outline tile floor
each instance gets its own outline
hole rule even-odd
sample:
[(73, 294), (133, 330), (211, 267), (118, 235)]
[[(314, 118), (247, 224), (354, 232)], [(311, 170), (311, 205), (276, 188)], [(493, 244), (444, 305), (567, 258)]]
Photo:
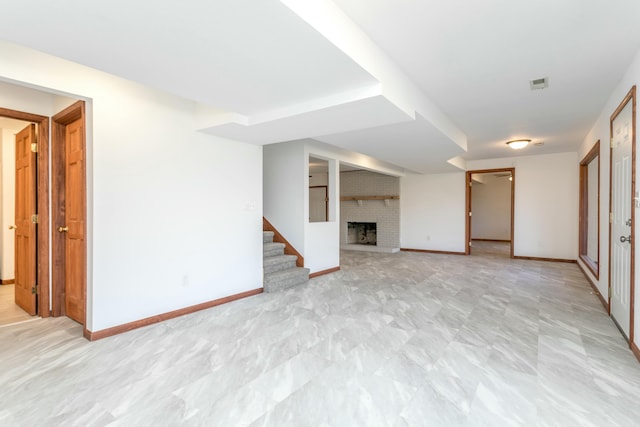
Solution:
[(0, 327), (6, 325), (38, 318), (30, 315), (14, 303), (14, 284), (9, 284), (7, 285), (0, 285)]
[(640, 425), (640, 366), (575, 264), (509, 260), (498, 245), (478, 245), (470, 257), (402, 252), (397, 254), (343, 252), (342, 271), (310, 280), (309, 285), (274, 294), (263, 294), (92, 343), (81, 338), (81, 327), (66, 318), (43, 319), (0, 329), (0, 426), (177, 426), (635, 426)]

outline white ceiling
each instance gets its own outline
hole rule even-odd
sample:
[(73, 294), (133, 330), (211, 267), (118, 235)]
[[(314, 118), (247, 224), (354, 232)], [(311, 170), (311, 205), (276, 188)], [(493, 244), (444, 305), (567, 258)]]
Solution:
[[(462, 156), (467, 159), (479, 159), (528, 154), (574, 151), (588, 132), (609, 95), (640, 48), (640, 0), (482, 0), (478, 1), (458, 0), (425, 1), (421, 0), (334, 0), (404, 71), (468, 136), (468, 152)], [(543, 147), (532, 146), (520, 152), (504, 150), (504, 142), (522, 137), (545, 143)], [(528, 81), (543, 77), (549, 77), (549, 88), (531, 92)]]
[[(12, 17), (0, 26), (0, 39), (24, 45), (154, 87), (193, 100), (209, 111), (201, 121), (203, 132), (257, 144), (312, 138), (372, 156), (416, 172), (442, 172), (457, 169), (445, 160), (458, 156), (475, 159), (576, 150), (640, 46), (640, 0), (536, 0), (437, 0), (260, 0), (193, 0), (186, 2), (159, 0), (153, 3), (113, 0), (108, 2), (23, 0), (3, 3), (3, 11)], [(523, 136), (545, 144), (518, 152), (508, 150), (503, 142)], [(531, 92), (529, 79), (549, 77), (549, 89)]]

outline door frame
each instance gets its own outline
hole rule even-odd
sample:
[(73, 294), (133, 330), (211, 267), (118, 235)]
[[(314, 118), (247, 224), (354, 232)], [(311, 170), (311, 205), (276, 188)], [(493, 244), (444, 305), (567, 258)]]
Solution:
[(515, 167), (509, 168), (502, 168), (466, 171), (465, 192), (465, 255), (470, 255), (471, 251), (471, 201), (472, 175), (474, 174), (510, 172), (512, 177), (511, 186), (511, 198), (510, 251), (510, 258), (514, 258), (514, 243), (515, 239), (514, 230), (515, 194), (515, 188), (516, 180)]
[(608, 313), (611, 317), (611, 273), (612, 235), (612, 224), (611, 220), (612, 206), (612, 192), (613, 188), (612, 173), (612, 160), (613, 148), (611, 142), (613, 135), (613, 123), (622, 110), (627, 106), (628, 102), (632, 101), (632, 135), (631, 148), (632, 152), (631, 165), (631, 199), (631, 234), (632, 238), (630, 244), (630, 296), (629, 341), (629, 345), (632, 346), (634, 341), (634, 324), (635, 266), (635, 201), (634, 197), (636, 193), (636, 86), (634, 85), (629, 91), (613, 113), (610, 118), (609, 161), (609, 224), (608, 255)]
[(49, 285), (50, 287), (49, 264), (49, 178), (49, 117), (0, 107), (0, 117), (4, 117), (31, 122), (37, 125), (38, 148), (37, 153), (37, 182), (36, 186), (37, 196), (37, 213), (38, 217), (37, 232), (37, 248), (36, 273), (37, 289), (36, 293), (37, 301), (37, 313), (40, 317), (45, 318), (51, 316)]
[[(65, 224), (65, 158), (66, 126), (78, 119), (82, 119), (84, 132), (83, 139), (84, 150), (86, 154), (86, 101), (79, 100), (52, 117), (51, 168), (52, 198), (51, 220), (53, 225), (51, 229), (52, 256), (52, 293), (53, 299), (52, 308), (54, 316), (66, 316), (65, 301), (65, 251), (64, 236), (57, 231), (56, 227)], [(85, 317), (82, 325), (86, 328), (87, 286), (87, 263), (86, 224), (87, 206), (86, 197), (81, 201), (83, 211), (85, 215), (85, 242), (83, 249), (85, 253), (84, 274), (84, 309)], [(86, 170), (82, 185), (86, 188)]]

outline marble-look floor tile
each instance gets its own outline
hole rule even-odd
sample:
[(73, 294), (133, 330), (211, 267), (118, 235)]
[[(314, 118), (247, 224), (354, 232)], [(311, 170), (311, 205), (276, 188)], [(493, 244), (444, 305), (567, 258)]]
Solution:
[(400, 414), (400, 418), (395, 425), (399, 427), (411, 427), (418, 426), (422, 427), (441, 426), (464, 426), (467, 419), (467, 414), (447, 399), (434, 390), (429, 385), (425, 385), (418, 390), (410, 402)]
[(81, 326), (65, 318), (51, 318), (0, 328), (0, 425), (123, 426), (374, 426), (640, 426), (640, 366), (576, 265), (508, 259), (508, 245), (476, 242), (470, 257), (405, 252), (390, 254), (348, 252), (342, 255), (340, 272), (312, 279), (309, 284), (278, 293), (258, 295), (95, 342), (83, 340)]
[(472, 426), (527, 426), (536, 424), (537, 416), (536, 400), (538, 393), (536, 376), (522, 373), (505, 368), (490, 368), (484, 370), (471, 407), (467, 425)]

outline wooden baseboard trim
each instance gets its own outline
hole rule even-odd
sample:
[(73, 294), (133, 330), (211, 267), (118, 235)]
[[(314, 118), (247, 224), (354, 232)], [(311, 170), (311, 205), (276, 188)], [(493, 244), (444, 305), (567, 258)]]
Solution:
[(304, 267), (304, 258), (270, 222), (263, 216), (263, 231), (272, 231), (274, 234), (274, 242), (284, 243), (285, 247), (284, 252), (288, 255), (294, 255), (297, 257), (296, 264), (297, 267)]
[(577, 260), (567, 259), (549, 258), (537, 257), (515, 256), (514, 255), (513, 259), (525, 260), (542, 261), (549, 262), (570, 263), (577, 263)]
[(244, 298), (259, 294), (263, 292), (263, 288), (258, 288), (226, 297), (180, 309), (146, 318), (98, 331), (90, 331), (85, 328), (83, 333), (84, 337), (90, 341), (94, 341), (116, 335), (153, 324), (171, 319), (188, 314), (203, 310)]
[(472, 238), (472, 241), (491, 242), (510, 243), (511, 243), (511, 240), (493, 239), (482, 239)]
[(0, 280), (0, 285), (16, 284), (15, 283), (15, 279), (4, 279)]
[(633, 341), (632, 343), (631, 341), (630, 347), (633, 353), (639, 362), (640, 362), (640, 350)]
[(590, 284), (594, 292), (598, 297), (600, 301), (604, 307), (607, 313), (609, 313), (609, 306), (607, 302), (604, 298), (591, 278), (587, 273), (583, 266), (579, 263), (577, 263), (578, 267), (581, 271), (587, 280)]
[(411, 252), (426, 253), (440, 254), (455, 255), (465, 255), (465, 253), (463, 252), (448, 251), (430, 250), (417, 249), (407, 248), (400, 248), (401, 251)]
[(324, 275), (339, 271), (340, 270), (340, 266), (338, 266), (336, 267), (324, 270), (309, 274), (309, 279)]

